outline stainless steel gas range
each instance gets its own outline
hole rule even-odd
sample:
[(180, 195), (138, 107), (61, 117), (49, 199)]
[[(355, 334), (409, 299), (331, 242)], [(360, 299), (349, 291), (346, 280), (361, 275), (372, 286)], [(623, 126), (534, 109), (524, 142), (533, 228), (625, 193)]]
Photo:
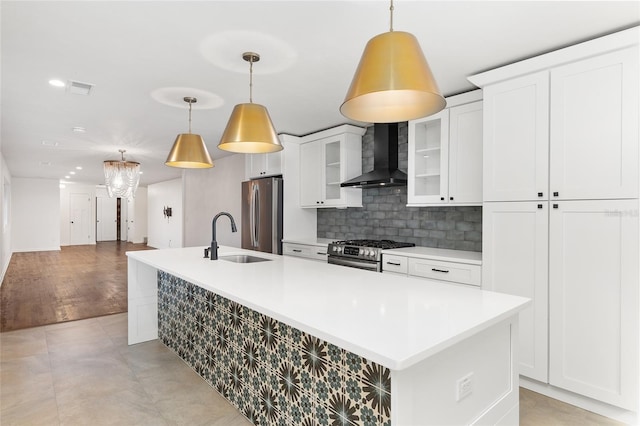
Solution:
[(352, 267), (379, 272), (382, 272), (382, 250), (416, 246), (412, 243), (406, 243), (387, 240), (345, 240), (341, 241), (334, 241), (328, 245), (328, 263)]

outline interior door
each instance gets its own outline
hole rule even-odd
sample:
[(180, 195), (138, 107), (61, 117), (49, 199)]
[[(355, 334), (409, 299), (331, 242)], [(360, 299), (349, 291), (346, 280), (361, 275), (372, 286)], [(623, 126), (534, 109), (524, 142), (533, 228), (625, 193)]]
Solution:
[(108, 197), (96, 197), (96, 241), (115, 241), (117, 238), (117, 199)]
[(91, 234), (90, 230), (91, 222), (90, 218), (91, 214), (91, 197), (85, 193), (72, 193), (70, 196), (70, 206), (69, 210), (70, 214), (69, 221), (69, 229), (70, 233), (69, 242), (70, 245), (80, 245), (89, 244), (91, 241)]

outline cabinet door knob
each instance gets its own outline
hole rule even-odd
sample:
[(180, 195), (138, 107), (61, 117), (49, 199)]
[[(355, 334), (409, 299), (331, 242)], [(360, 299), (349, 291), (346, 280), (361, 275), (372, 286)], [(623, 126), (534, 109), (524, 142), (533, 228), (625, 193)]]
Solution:
[(559, 195), (559, 192), (553, 192), (553, 196), (556, 197), (560, 196)]
[(553, 204), (553, 208), (556, 209), (558, 209), (559, 205), (557, 204)]
[(537, 193), (538, 197), (543, 197), (543, 192), (539, 192)]
[(443, 197), (441, 197), (441, 200), (443, 201), (446, 199)]
[(538, 209), (542, 209), (543, 207), (543, 205), (542, 204), (538, 204), (537, 207)]
[(450, 200), (454, 200), (454, 197), (450, 197)]

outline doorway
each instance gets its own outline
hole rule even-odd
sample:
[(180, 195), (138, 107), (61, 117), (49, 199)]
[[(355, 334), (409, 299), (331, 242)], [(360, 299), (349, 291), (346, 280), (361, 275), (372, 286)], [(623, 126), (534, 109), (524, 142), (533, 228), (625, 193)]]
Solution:
[(90, 230), (91, 224), (91, 198), (89, 194), (85, 193), (74, 193), (70, 195), (69, 218), (70, 224), (69, 228), (70, 232), (70, 236), (69, 241), (70, 245), (83, 245), (91, 243), (91, 234)]
[(119, 198), (101, 197), (96, 197), (96, 242), (105, 241), (114, 241), (118, 239), (119, 230), (118, 223), (118, 202)]

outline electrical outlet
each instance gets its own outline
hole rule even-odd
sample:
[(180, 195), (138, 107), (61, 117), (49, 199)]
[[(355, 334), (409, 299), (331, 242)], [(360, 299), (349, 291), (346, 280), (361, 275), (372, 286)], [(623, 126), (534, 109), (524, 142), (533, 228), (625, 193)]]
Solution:
[(473, 390), (473, 373), (470, 373), (465, 376), (457, 380), (456, 385), (456, 401), (459, 401), (471, 394)]

